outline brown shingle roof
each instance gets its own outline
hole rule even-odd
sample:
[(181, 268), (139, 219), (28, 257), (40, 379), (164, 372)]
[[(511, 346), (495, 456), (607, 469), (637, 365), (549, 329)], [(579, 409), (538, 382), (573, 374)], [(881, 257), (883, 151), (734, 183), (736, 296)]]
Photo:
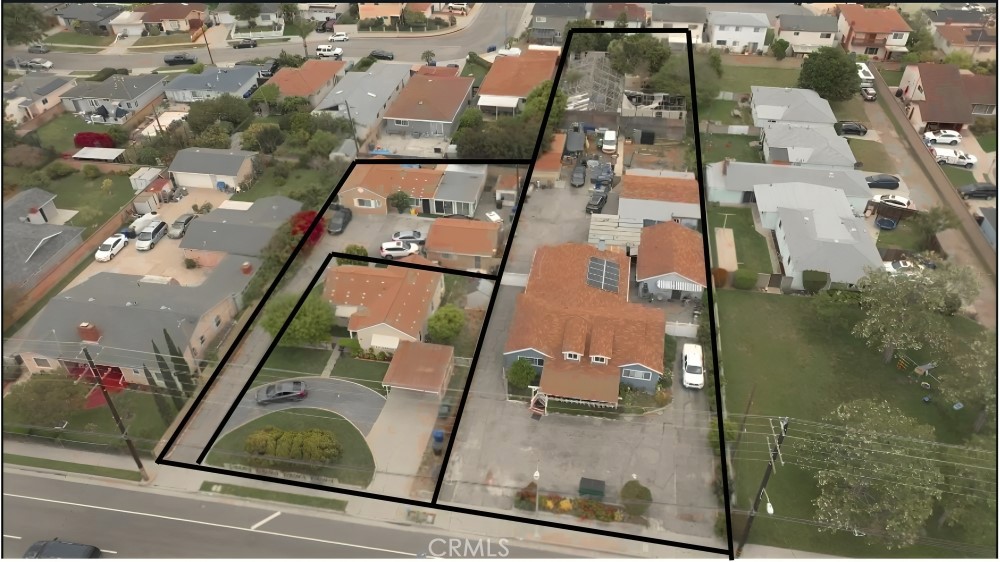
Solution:
[(400, 16), (405, 3), (359, 3), (359, 19), (379, 18)]
[(315, 94), (344, 68), (345, 64), (343, 61), (307, 60), (302, 67), (297, 68), (287, 67), (280, 68), (267, 83), (277, 85), (281, 94), (285, 96), (296, 96), (307, 97)]
[(566, 133), (555, 133), (549, 150), (540, 156), (535, 164), (534, 171), (550, 172), (559, 170), (562, 165), (562, 158), (564, 151), (567, 137)]
[(858, 4), (838, 4), (837, 8), (851, 27), (857, 33), (878, 33), (907, 32), (912, 30), (897, 10), (889, 8), (875, 9), (870, 9)]
[(198, 3), (163, 3), (159, 4), (152, 4), (147, 6), (137, 7), (133, 11), (142, 13), (141, 20), (144, 23), (157, 23), (166, 20), (179, 20), (184, 19), (193, 12), (201, 12), (203, 15), (207, 8), (206, 4)]
[(996, 45), (998, 41), (996, 31), (991, 32), (980, 27), (973, 27), (954, 25), (945, 25), (936, 27), (937, 33), (952, 45), (974, 45), (979, 46)]
[(639, 255), (637, 259), (636, 280), (640, 281), (671, 273), (676, 273), (703, 286), (707, 286), (703, 240), (700, 233), (672, 221), (669, 221), (643, 228), (640, 236)]
[(518, 56), (498, 57), (489, 70), (478, 91), (479, 95), (512, 96), (526, 98), (530, 92), (547, 80), (552, 79), (556, 68), (557, 56), (556, 52), (542, 51), (527, 51)]
[(359, 307), (349, 320), (347, 328), (353, 332), (384, 323), (414, 338), (418, 337), (430, 311), (432, 300), (443, 279), (442, 273), (399, 267), (380, 268), (352, 265), (331, 267), (327, 272), (324, 291), (329, 301), (335, 305)]
[(420, 168), (403, 168), (398, 165), (366, 164), (357, 166), (343, 186), (344, 191), (358, 187), (362, 187), (386, 198), (399, 190), (403, 191), (415, 198), (431, 198), (435, 194), (444, 174), (443, 170)]
[(967, 98), (971, 104), (997, 105), (997, 81), (996, 76), (967, 74), (961, 74), (962, 85)]
[(621, 181), (622, 188), (621, 197), (626, 198), (697, 204), (701, 201), (698, 180), (690, 179), (629, 175), (625, 174)]
[(624, 3), (618, 3), (604, 4), (594, 3), (591, 10), (590, 19), (600, 21), (615, 21), (624, 11), (627, 15), (629, 22), (644, 22), (646, 19), (646, 12), (644, 8), (638, 4)]
[(449, 346), (419, 342), (401, 341), (395, 351), (389, 367), (383, 379), (383, 385), (394, 388), (400, 388), (426, 392), (440, 392), (447, 383), (447, 379), (452, 371), (454, 348)]
[(412, 120), (451, 123), (456, 119), (465, 106), (465, 102), (472, 88), (475, 77), (456, 77), (418, 75), (412, 77), (399, 93), (384, 115), (386, 119)]
[(425, 246), (428, 252), (440, 252), (471, 256), (492, 257), (496, 255), (499, 237), (499, 224), (489, 221), (442, 218), (438, 218), (431, 225), (428, 232)]
[(919, 106), (921, 119), (926, 122), (943, 123), (968, 123), (972, 121), (971, 112), (971, 105), (964, 91), (960, 72), (957, 66), (944, 64), (926, 63), (916, 64), (919, 73), (920, 81), (924, 91), (925, 100), (913, 102)]
[(513, 173), (507, 174), (500, 174), (497, 178), (495, 186), (495, 190), (515, 190), (518, 188), (519, 176)]

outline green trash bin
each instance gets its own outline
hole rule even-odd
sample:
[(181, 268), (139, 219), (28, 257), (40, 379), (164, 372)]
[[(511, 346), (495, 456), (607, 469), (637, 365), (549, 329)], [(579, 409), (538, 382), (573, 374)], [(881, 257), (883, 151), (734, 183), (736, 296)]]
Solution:
[(587, 478), (581, 478), (578, 492), (581, 497), (599, 501), (603, 501), (605, 493), (605, 482), (602, 480), (598, 480)]

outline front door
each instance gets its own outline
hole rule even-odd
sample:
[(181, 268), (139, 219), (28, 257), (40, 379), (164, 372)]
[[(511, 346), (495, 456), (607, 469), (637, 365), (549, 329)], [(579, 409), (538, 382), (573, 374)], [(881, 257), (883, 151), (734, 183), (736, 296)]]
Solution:
[(421, 212), (424, 214), (431, 214), (431, 199), (421, 199)]

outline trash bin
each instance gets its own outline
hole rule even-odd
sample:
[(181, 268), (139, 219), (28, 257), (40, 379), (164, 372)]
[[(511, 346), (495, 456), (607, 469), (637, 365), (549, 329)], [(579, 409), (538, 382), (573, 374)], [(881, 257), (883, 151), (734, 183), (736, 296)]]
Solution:
[(444, 444), (444, 440), (445, 432), (442, 430), (434, 430), (432, 434), (432, 450), (435, 455), (439, 455), (443, 452)]

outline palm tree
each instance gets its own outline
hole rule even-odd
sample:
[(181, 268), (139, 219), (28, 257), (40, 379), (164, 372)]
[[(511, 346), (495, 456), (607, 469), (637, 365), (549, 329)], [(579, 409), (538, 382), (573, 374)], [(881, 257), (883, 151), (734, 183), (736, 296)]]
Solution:
[(435, 59), (436, 56), (434, 52), (430, 50), (425, 50), (421, 55), (421, 59), (428, 63)]
[(296, 33), (302, 40), (302, 44), (304, 52), (304, 56), (308, 59), (309, 55), (306, 39), (312, 33), (312, 29), (310, 28), (308, 20), (300, 15), (296, 15), (292, 20)]

